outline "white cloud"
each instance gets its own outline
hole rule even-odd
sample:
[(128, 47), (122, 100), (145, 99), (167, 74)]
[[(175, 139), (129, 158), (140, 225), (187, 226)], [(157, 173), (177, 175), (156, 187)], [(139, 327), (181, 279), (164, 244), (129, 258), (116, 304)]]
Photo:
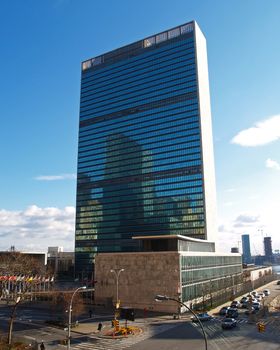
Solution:
[(237, 144), (241, 146), (248, 147), (253, 147), (267, 144), (280, 139), (280, 115), (276, 115), (268, 118), (268, 119), (258, 122), (253, 126), (247, 129), (240, 131), (231, 141), (231, 143)]
[(44, 181), (49, 181), (66, 180), (71, 180), (76, 179), (76, 174), (62, 174), (58, 175), (41, 175), (34, 178), (35, 180)]
[(18, 250), (29, 250), (46, 251), (48, 246), (63, 246), (67, 249), (73, 251), (74, 241), (75, 207), (66, 207), (62, 209), (51, 207), (41, 208), (35, 205), (32, 205), (22, 211), (16, 211), (0, 210), (0, 238), (6, 238), (1, 240), (0, 250), (6, 250), (13, 244)]
[(259, 214), (253, 213), (241, 213), (236, 215), (234, 219), (229, 221), (223, 220), (220, 224), (218, 229), (218, 233), (217, 250), (223, 252), (230, 252), (231, 247), (240, 247), (241, 252), (241, 235), (246, 233), (251, 235), (251, 243), (254, 244), (254, 250), (253, 254), (255, 254), (256, 247), (258, 253), (262, 253), (262, 240), (261, 236), (255, 237), (259, 227), (263, 226), (262, 219)]
[(280, 164), (276, 161), (269, 158), (267, 159), (265, 164), (267, 168), (275, 169), (276, 170), (280, 170)]
[(240, 214), (239, 217), (238, 215), (234, 221), (234, 226), (237, 227), (251, 226), (253, 224), (259, 223), (260, 217), (259, 215), (245, 214)]

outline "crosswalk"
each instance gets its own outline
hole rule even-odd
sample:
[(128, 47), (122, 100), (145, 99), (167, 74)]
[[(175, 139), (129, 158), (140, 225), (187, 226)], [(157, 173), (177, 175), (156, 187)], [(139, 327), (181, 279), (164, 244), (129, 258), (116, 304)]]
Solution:
[(162, 324), (152, 328), (148, 328), (141, 334), (137, 336), (130, 336), (126, 338), (114, 338), (116, 339), (108, 338), (102, 338), (94, 337), (90, 338), (88, 342), (82, 342), (71, 346), (71, 349), (78, 350), (121, 350), (126, 349), (135, 344), (151, 337), (155, 335), (173, 328), (177, 326), (175, 324)]

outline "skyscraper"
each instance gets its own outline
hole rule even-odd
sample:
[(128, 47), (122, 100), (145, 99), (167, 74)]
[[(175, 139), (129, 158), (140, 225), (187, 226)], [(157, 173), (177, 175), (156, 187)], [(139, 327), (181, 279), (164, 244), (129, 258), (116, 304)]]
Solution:
[(160, 235), (181, 235), (214, 241), (216, 232), (215, 213), (215, 182), (206, 44), (204, 37), (196, 22), (190, 22), (93, 58), (82, 63), (82, 69), (77, 184), (75, 264), (76, 272), (81, 274), (91, 272), (94, 255), (99, 252), (131, 252), (141, 250), (138, 241), (132, 240), (131, 236)]
[(242, 262), (246, 264), (248, 264), (252, 262), (250, 247), (250, 238), (249, 234), (244, 234), (241, 236), (242, 240), (242, 249), (243, 253), (242, 256)]
[(264, 237), (264, 242), (263, 240), (264, 246), (265, 260), (268, 262), (273, 262), (273, 258), (272, 245), (271, 237)]

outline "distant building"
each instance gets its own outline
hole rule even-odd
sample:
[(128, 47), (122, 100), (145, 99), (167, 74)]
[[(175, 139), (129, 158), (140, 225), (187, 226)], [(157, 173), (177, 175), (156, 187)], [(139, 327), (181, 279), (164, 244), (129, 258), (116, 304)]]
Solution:
[(264, 237), (264, 242), (263, 240), (264, 245), (265, 261), (265, 262), (269, 262), (271, 263), (273, 262), (273, 258), (272, 245), (271, 237)]
[(248, 264), (252, 263), (252, 260), (250, 248), (250, 238), (249, 234), (244, 234), (241, 236), (242, 240), (242, 250), (243, 252), (242, 257), (242, 261), (244, 264)]
[(74, 252), (64, 252), (62, 247), (48, 247), (47, 262), (47, 267), (49, 272), (54, 274), (57, 278), (73, 277), (74, 269)]

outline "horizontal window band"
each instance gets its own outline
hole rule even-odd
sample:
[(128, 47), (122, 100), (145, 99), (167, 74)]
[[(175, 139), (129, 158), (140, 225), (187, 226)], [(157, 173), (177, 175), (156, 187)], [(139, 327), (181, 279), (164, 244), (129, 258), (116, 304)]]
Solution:
[(202, 170), (202, 166), (194, 166), (190, 167), (182, 167), (175, 169), (166, 170), (153, 172), (145, 174), (134, 175), (118, 177), (112, 179), (89, 182), (79, 187), (84, 189), (88, 188), (103, 187), (110, 184), (117, 184), (134, 182), (138, 182), (153, 181), (159, 179), (163, 179), (167, 177), (174, 177), (178, 176), (185, 175), (201, 174)]
[(152, 102), (139, 105), (136, 107), (128, 108), (108, 114), (103, 115), (98, 117), (94, 117), (80, 122), (79, 127), (80, 125), (80, 128), (94, 124), (103, 121), (118, 118), (127, 115), (129, 115), (137, 113), (155, 108), (160, 107), (164, 105), (169, 105), (173, 104), (177, 102), (184, 101), (188, 99), (191, 99), (197, 96), (197, 92), (189, 92), (191, 93), (186, 93), (184, 94), (166, 98), (167, 99), (162, 99), (158, 101), (154, 101)]

